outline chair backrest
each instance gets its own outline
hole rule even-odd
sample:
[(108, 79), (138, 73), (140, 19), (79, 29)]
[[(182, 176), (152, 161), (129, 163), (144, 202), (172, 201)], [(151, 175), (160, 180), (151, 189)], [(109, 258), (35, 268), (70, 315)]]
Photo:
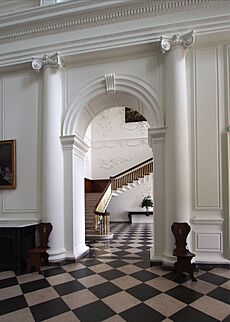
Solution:
[(49, 237), (51, 232), (53, 228), (52, 224), (50, 223), (41, 223), (37, 225), (38, 232), (39, 238), (40, 245), (39, 243), (39, 248), (49, 248), (48, 244), (49, 240)]
[(175, 238), (176, 249), (174, 249), (174, 255), (182, 255), (187, 252), (188, 252), (188, 249), (186, 247), (187, 243), (186, 240), (191, 228), (190, 227), (188, 223), (184, 222), (185, 223), (173, 223), (171, 227), (172, 232)]

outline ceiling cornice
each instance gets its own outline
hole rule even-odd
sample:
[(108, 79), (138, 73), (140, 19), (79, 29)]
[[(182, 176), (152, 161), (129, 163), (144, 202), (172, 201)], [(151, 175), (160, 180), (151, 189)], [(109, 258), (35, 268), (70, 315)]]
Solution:
[(178, 33), (184, 33), (194, 30), (197, 38), (201, 43), (209, 41), (230, 41), (230, 1), (220, 0), (143, 0), (139, 1), (129, 0), (79, 0), (82, 6), (77, 6), (75, 1), (59, 5), (55, 5), (34, 10), (29, 10), (0, 18), (0, 69), (9, 69), (13, 65), (18, 69), (23, 63), (30, 67), (33, 56), (51, 55), (59, 51), (66, 64), (83, 59), (86, 53), (93, 53), (100, 52), (100, 55), (109, 55), (109, 57), (118, 53), (115, 49), (125, 51), (126, 49), (133, 52), (142, 48), (153, 51), (158, 49), (161, 35), (174, 35)]
[(80, 1), (80, 3), (72, 2), (64, 4), (45, 7), (36, 8), (1, 17), (0, 22), (0, 44), (21, 40), (67, 32), (72, 31), (85, 29), (134, 20), (158, 16), (185, 12), (194, 9), (207, 8), (227, 3), (222, 0), (179, 0), (163, 1), (149, 0), (135, 1), (131, 0), (125, 1), (118, 1)]

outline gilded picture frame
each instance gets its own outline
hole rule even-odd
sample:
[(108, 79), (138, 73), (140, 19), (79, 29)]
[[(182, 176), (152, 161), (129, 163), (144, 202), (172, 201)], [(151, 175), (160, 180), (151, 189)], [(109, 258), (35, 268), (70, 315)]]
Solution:
[(0, 189), (16, 189), (16, 140), (2, 140), (4, 141), (0, 141)]

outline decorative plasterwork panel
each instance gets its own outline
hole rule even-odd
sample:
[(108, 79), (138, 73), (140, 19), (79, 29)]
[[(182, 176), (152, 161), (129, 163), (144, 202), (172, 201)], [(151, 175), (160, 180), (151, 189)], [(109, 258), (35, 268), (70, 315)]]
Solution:
[(147, 136), (149, 126), (148, 122), (137, 122), (133, 123), (125, 123), (121, 125), (121, 130), (124, 131), (124, 130), (127, 131), (137, 131), (141, 133), (143, 135), (145, 134)]
[(104, 137), (108, 137), (110, 134), (112, 130), (112, 124), (110, 116), (110, 111), (109, 109), (107, 110), (102, 112), (98, 117), (98, 125), (97, 129), (98, 133), (102, 135)]
[(148, 122), (137, 122), (125, 123), (124, 121), (125, 117), (124, 113), (125, 109), (123, 107), (121, 108), (115, 108), (116, 110), (115, 116), (113, 110), (114, 109), (108, 109), (102, 112), (98, 115), (94, 121), (95, 123), (97, 134), (103, 137), (104, 138), (110, 138), (112, 133), (113, 138), (115, 133), (111, 132), (114, 130), (114, 122), (116, 119), (116, 128), (118, 123), (120, 123), (119, 128), (119, 133), (124, 137), (129, 135), (130, 134), (135, 133), (137, 138), (138, 137), (147, 138), (148, 134), (148, 128), (150, 127)]
[(123, 148), (130, 147), (147, 146), (149, 147), (148, 143), (148, 139), (128, 139), (126, 140), (122, 139), (120, 140), (116, 140), (102, 141), (98, 141), (92, 142), (92, 146), (91, 144), (92, 149), (97, 150), (108, 148), (108, 149), (112, 149), (120, 147)]
[(108, 158), (100, 158), (99, 161), (99, 168), (110, 169), (112, 169), (119, 165), (130, 162), (131, 161), (136, 159), (138, 157), (136, 156), (128, 157), (128, 158), (116, 156), (112, 156)]
[[(6, 41), (17, 41), (23, 39), (45, 35), (87, 28), (91, 28), (108, 24), (120, 22), (125, 22), (128, 20), (141, 19), (154, 16), (165, 15), (181, 12), (198, 8), (205, 8), (225, 2), (221, 0), (217, 1), (207, 0), (181, 0), (165, 1), (145, 0), (141, 1), (124, 1), (118, 4), (96, 7), (94, 4), (90, 9), (86, 7), (82, 8), (74, 2), (65, 4), (56, 8), (54, 6), (30, 10), (20, 14), (2, 17), (0, 27), (5, 27), (7, 21), (8, 27), (2, 30), (0, 37), (1, 42)], [(28, 18), (29, 22), (25, 22)], [(60, 9), (62, 13), (60, 16)]]

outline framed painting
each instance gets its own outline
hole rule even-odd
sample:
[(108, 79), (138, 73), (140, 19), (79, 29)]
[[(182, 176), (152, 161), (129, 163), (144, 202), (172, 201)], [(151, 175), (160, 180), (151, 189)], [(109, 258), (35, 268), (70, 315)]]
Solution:
[(3, 140), (5, 141), (0, 141), (0, 189), (15, 189), (16, 187), (16, 140)]
[(130, 108), (126, 107), (125, 108), (125, 123), (136, 122), (146, 121), (146, 119), (142, 116), (144, 115), (142, 115), (136, 111)]

